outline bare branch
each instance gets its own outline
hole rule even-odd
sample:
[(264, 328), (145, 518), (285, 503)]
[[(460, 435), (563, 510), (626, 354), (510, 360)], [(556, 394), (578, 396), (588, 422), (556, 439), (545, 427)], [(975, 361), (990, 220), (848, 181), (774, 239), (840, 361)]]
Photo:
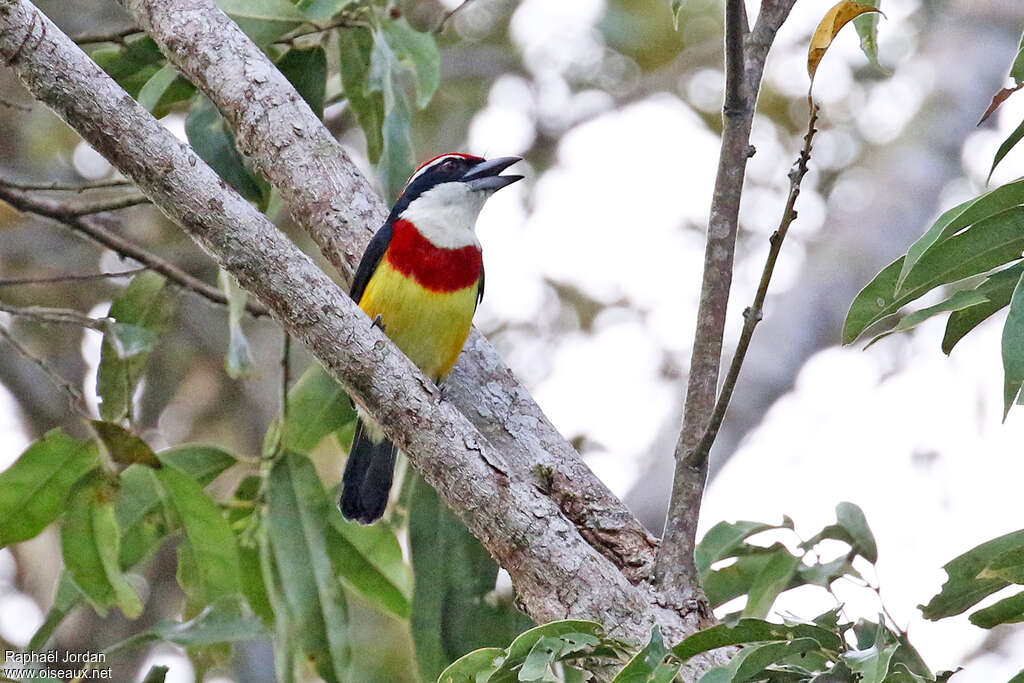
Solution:
[(68, 274), (42, 277), (20, 278), (0, 278), (0, 287), (20, 285), (36, 285), (95, 280), (120, 278), (130, 276), (148, 270), (148, 268), (144, 267), (110, 273), (76, 274)]
[(118, 31), (110, 32), (84, 33), (72, 38), (73, 41), (79, 45), (95, 44), (108, 42), (113, 43), (124, 44), (126, 38), (143, 32), (135, 27), (127, 27)]
[(9, 108), (14, 109), (25, 112), (32, 112), (31, 106), (12, 101), (5, 98), (0, 98), (0, 105)]
[[(323, 253), (348, 281), (371, 234), (384, 222), (388, 210), (327, 129), (265, 55), (209, 0), (119, 0), (164, 52), (177, 69), (210, 98), (235, 130), (238, 147), (280, 192), (296, 223), (304, 228)], [(487, 340), (474, 328), (455, 369), (447, 381), (446, 397), (488, 438), (518, 477), (551, 487), (551, 495), (592, 544), (617, 564), (634, 584), (649, 578), (658, 542), (587, 467), (570, 444), (556, 430)], [(552, 472), (549, 482), (541, 482), (539, 471)]]
[(110, 179), (81, 183), (63, 183), (59, 182), (43, 183), (35, 183), (15, 181), (0, 177), (0, 186), (8, 187), (25, 191), (69, 191), (80, 193), (88, 190), (103, 189), (126, 186), (131, 183), (124, 179)]
[(438, 25), (434, 30), (434, 34), (440, 34), (444, 29), (448, 22), (460, 11), (473, 1), (471, 0), (463, 0), (459, 5), (445, 13)]
[(755, 328), (763, 316), (763, 305), (774, 269), (785, 237), (791, 224), (796, 217), (795, 204), (800, 192), (801, 183), (807, 172), (819, 107), (811, 105), (808, 129), (804, 137), (804, 146), (790, 175), (790, 188), (779, 226), (770, 238), (770, 249), (753, 302), (744, 312), (744, 324), (738, 343), (709, 424), (698, 446), (685, 457), (684, 465), (693, 470), (706, 469), (708, 456), (723, 421)]
[(0, 335), (17, 353), (37, 366), (48, 378), (51, 382), (65, 393), (73, 410), (87, 419), (91, 418), (86, 407), (85, 401), (80, 391), (72, 384), (53, 369), (41, 358), (35, 355), (20, 343), (4, 326), (0, 324)]
[(79, 217), (93, 214), (116, 211), (144, 204), (149, 204), (150, 200), (146, 197), (141, 195), (132, 195), (134, 196), (120, 197), (111, 199), (97, 200), (89, 203), (70, 205), (66, 208), (66, 214), (70, 217)]
[[(119, 235), (108, 227), (113, 219), (99, 216), (76, 216), (68, 213), (66, 205), (50, 198), (34, 196), (28, 193), (6, 187), (0, 184), (0, 198), (18, 210), (56, 221), (125, 258), (129, 258), (166, 277), (174, 284), (218, 305), (227, 305), (227, 300), (219, 289), (191, 275), (180, 268)], [(246, 309), (251, 315), (260, 316), (267, 315), (267, 310), (260, 304), (249, 302)]]
[(666, 604), (676, 606), (697, 603), (707, 609), (693, 557), (698, 519), (707, 473), (706, 459), (700, 468), (686, 465), (687, 454), (696, 447), (706, 429), (715, 404), (722, 352), (722, 344), (732, 277), (739, 208), (747, 160), (754, 152), (748, 141), (766, 56), (776, 33), (796, 0), (764, 0), (754, 28), (745, 35), (746, 18), (742, 0), (727, 0), (725, 48), (726, 62), (726, 101), (723, 108), (723, 132), (718, 170), (709, 218), (703, 276), (682, 427), (674, 454), (676, 466), (665, 531), (656, 566), (657, 585)]
[(25, 317), (41, 323), (62, 324), (67, 324), (79, 326), (103, 332), (107, 325), (108, 319), (95, 319), (73, 309), (42, 307), (38, 306), (20, 307), (13, 306), (0, 301), (0, 311), (15, 317)]
[(614, 565), (586, 541), (553, 501), (539, 491), (534, 482), (510, 471), (504, 456), (451, 404), (439, 396), (435, 388), (345, 294), (254, 207), (221, 182), (215, 172), (138, 105), (27, 0), (0, 0), (0, 56), (6, 57), (33, 94), (55, 110), (97, 150), (124, 173), (170, 217), (271, 310), (287, 331), (303, 343), (368, 411), (382, 422), (388, 435), (512, 576), (519, 598), (536, 620), (583, 616), (602, 620), (614, 635), (642, 642), (657, 622), (673, 640), (692, 629), (675, 613), (656, 607), (647, 591), (632, 585)]

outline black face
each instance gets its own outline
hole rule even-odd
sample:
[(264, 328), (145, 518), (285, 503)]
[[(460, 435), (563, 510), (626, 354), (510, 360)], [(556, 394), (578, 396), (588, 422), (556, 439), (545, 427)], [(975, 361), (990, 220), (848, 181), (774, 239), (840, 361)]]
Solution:
[(397, 201), (392, 213), (397, 215), (422, 193), (439, 184), (447, 182), (458, 181), (473, 167), (484, 161), (482, 157), (454, 155), (446, 155), (440, 158), (427, 162), (416, 172)]

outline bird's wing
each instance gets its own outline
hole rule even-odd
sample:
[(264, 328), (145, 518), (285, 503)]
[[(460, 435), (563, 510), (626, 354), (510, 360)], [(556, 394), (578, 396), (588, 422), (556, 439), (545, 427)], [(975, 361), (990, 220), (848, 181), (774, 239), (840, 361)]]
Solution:
[(350, 292), (350, 296), (355, 302), (359, 303), (369, 281), (384, 255), (391, 241), (393, 234), (393, 226), (389, 221), (375, 234), (366, 248), (356, 272)]
[(485, 281), (485, 273), (483, 264), (481, 264), (480, 277), (479, 276), (477, 297), (476, 302), (478, 306), (482, 300), (484, 295)]

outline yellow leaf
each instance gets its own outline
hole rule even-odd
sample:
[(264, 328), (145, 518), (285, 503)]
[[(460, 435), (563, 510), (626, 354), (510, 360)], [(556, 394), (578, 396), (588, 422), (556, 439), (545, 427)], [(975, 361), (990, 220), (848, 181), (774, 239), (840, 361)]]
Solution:
[(858, 16), (871, 12), (880, 12), (877, 7), (847, 0), (843, 0), (831, 8), (821, 21), (814, 33), (809, 47), (807, 68), (812, 84), (818, 65), (838, 33), (846, 24)]

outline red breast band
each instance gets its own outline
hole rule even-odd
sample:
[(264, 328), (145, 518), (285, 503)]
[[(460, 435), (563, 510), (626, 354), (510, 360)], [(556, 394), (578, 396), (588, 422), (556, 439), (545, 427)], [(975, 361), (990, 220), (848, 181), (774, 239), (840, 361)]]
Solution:
[(393, 224), (393, 235), (386, 253), (386, 259), (393, 268), (408, 277), (415, 279), (421, 286), (432, 291), (447, 292), (461, 290), (478, 282), (482, 265), (482, 257), (480, 249), (474, 245), (452, 249), (437, 247), (421, 234), (410, 221), (398, 220)]

